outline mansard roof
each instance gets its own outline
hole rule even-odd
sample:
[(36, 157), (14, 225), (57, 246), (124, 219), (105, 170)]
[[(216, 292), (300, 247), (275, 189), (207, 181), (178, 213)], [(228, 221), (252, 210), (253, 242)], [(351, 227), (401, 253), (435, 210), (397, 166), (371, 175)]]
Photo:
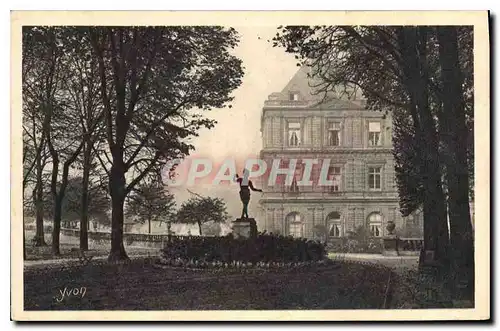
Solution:
[[(339, 87), (338, 92), (329, 92), (326, 97), (323, 93), (318, 91), (317, 84), (314, 80), (307, 75), (312, 71), (310, 67), (304, 65), (299, 69), (285, 87), (279, 92), (272, 93), (265, 102), (265, 108), (302, 108), (325, 109), (357, 109), (364, 108), (364, 99), (361, 92), (356, 93), (354, 99), (349, 100), (347, 96), (341, 92), (345, 89)], [(291, 95), (298, 94), (297, 100), (293, 100)]]
[(314, 87), (314, 81), (307, 76), (310, 72), (310, 68), (306, 66), (302, 66), (295, 74), (292, 78), (279, 94), (283, 95), (287, 101), (290, 93), (299, 93), (300, 99), (298, 100), (311, 101), (319, 101), (321, 97), (317, 95), (317, 91)]
[(324, 110), (333, 109), (349, 109), (358, 110), (365, 109), (364, 104), (365, 106), (364, 100), (359, 101), (355, 102), (348, 100), (334, 98), (329, 100), (327, 99), (317, 104), (313, 107), (311, 108), (318, 109), (326, 109)]

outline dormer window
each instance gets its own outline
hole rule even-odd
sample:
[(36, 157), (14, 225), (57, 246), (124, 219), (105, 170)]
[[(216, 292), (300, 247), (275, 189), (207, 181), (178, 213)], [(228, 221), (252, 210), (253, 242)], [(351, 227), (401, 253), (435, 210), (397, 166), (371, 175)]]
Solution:
[(298, 101), (299, 99), (299, 94), (296, 92), (290, 92), (289, 95), (289, 100), (292, 101)]

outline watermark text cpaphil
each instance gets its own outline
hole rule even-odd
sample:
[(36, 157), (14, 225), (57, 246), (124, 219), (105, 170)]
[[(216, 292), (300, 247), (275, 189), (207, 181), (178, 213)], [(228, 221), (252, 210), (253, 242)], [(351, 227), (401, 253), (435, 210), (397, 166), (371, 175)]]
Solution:
[(234, 183), (235, 176), (242, 173), (244, 168), (249, 171), (248, 177), (253, 180), (258, 179), (267, 181), (267, 186), (273, 186), (282, 184), (290, 185), (295, 179), (297, 186), (309, 186), (313, 185), (324, 186), (330, 186), (334, 184), (335, 179), (331, 174), (331, 159), (319, 159), (299, 158), (285, 159), (277, 158), (264, 160), (256, 158), (249, 158), (243, 161), (237, 161), (233, 158), (228, 158), (220, 162), (214, 162), (208, 158), (195, 158), (187, 160), (177, 159), (169, 161), (165, 166), (163, 179), (165, 184), (169, 186), (193, 186), (200, 182), (210, 183), (212, 185), (218, 185), (230, 183)]

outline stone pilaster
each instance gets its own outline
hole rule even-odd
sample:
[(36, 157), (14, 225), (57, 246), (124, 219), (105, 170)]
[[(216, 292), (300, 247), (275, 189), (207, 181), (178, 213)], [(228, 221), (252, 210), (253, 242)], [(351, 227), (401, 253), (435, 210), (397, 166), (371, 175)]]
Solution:
[(275, 229), (280, 231), (282, 235), (286, 233), (286, 226), (284, 218), (284, 208), (282, 207), (280, 207), (275, 209), (275, 211), (277, 215), (277, 222), (275, 222)]
[(345, 165), (344, 172), (345, 170), (344, 179), (345, 185), (344, 187), (346, 192), (349, 192), (353, 190), (354, 184), (354, 167), (353, 160), (348, 160)]
[(268, 231), (272, 231), (275, 227), (274, 218), (275, 208), (268, 208), (266, 211), (266, 230)]
[(346, 231), (354, 230), (355, 228), (355, 208), (348, 208), (347, 214), (345, 218), (346, 226)]
[(356, 228), (361, 226), (365, 226), (366, 224), (365, 219), (365, 215), (364, 208), (356, 208), (356, 217), (355, 226)]
[(318, 224), (325, 225), (324, 207), (316, 207), (315, 210), (315, 224)]
[(272, 117), (272, 144), (274, 147), (278, 147), (282, 145), (283, 141), (282, 139), (284, 131), (283, 129), (282, 122), (282, 118), (278, 117), (274, 116), (276, 117)]
[(317, 225), (317, 224), (324, 225), (325, 223), (323, 218), (322, 220), (322, 212), (317, 206), (314, 211), (314, 224)]
[(352, 143), (353, 147), (358, 147), (356, 148), (362, 147), (362, 119), (360, 118), (353, 118), (352, 131)]
[(321, 118), (317, 116), (313, 116), (312, 119), (312, 145), (315, 147), (319, 147), (322, 145), (321, 142), (322, 137), (321, 136)]
[(305, 235), (307, 238), (311, 238), (313, 237), (314, 217), (314, 212), (315, 208), (313, 207), (309, 207), (308, 209), (307, 207), (306, 218), (305, 227), (304, 232), (305, 230)]

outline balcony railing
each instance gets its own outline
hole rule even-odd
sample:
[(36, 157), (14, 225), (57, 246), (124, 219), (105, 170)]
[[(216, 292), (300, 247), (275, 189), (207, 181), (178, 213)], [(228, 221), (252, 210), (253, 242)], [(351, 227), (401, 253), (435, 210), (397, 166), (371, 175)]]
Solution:
[(314, 104), (314, 102), (308, 101), (287, 100), (266, 100), (264, 104), (264, 107), (278, 107), (276, 108), (283, 107), (298, 107), (303, 108)]
[(306, 197), (310, 196), (316, 198), (319, 196), (326, 198), (344, 197), (359, 198), (393, 198), (397, 197), (397, 191), (361, 191), (343, 190), (335, 191), (328, 187), (318, 186), (299, 186), (298, 190), (293, 190), (289, 187), (285, 187), (282, 185), (276, 185), (274, 186), (264, 186), (265, 196), (270, 197), (277, 197), (284, 195), (292, 197), (297, 196)]

